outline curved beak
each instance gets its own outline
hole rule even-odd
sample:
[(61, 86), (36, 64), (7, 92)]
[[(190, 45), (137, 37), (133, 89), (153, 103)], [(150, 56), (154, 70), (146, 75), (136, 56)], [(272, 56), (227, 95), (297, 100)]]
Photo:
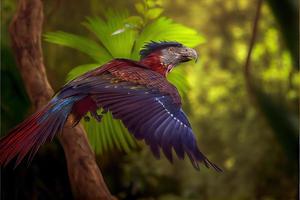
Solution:
[(197, 53), (194, 49), (186, 47), (184, 47), (181, 52), (182, 58), (182, 62), (186, 62), (191, 60), (195, 60), (196, 63), (198, 59), (198, 55)]

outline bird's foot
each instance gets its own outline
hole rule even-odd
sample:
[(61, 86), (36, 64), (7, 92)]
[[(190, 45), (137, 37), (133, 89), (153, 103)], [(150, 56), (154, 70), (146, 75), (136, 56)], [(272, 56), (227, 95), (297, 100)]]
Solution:
[(84, 120), (87, 122), (91, 121), (90, 120), (90, 117), (88, 116), (84, 116)]
[(102, 114), (106, 114), (108, 111), (108, 109), (104, 109), (104, 107), (101, 113)]
[(100, 114), (100, 115), (96, 112), (98, 111), (94, 111), (92, 112), (91, 113), (92, 117), (94, 118), (99, 122), (101, 122), (103, 115)]

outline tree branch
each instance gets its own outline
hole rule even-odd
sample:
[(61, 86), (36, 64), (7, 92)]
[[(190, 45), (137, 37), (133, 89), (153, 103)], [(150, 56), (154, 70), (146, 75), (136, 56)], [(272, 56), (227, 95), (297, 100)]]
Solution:
[(250, 40), (248, 52), (246, 60), (244, 70), (244, 74), (248, 85), (249, 83), (250, 85), (250, 78), (251, 74), (250, 69), (250, 64), (252, 52), (256, 39), (257, 34), (258, 24), (261, 12), (261, 8), (263, 1), (264, 0), (258, 0), (254, 21), (251, 38)]
[[(12, 46), (19, 69), (25, 85), (26, 89), (31, 101), (36, 109), (38, 109), (50, 100), (54, 93), (47, 79), (43, 58), (41, 43), (41, 39), (43, 19), (43, 4), (41, 0), (20, 0), (19, 2), (18, 9), (12, 21), (9, 29), (12, 42)], [(99, 169), (95, 161), (94, 155), (90, 147), (84, 130), (80, 124), (74, 128), (65, 127), (63, 133), (59, 138), (64, 150), (67, 163), (70, 182), (74, 197), (77, 199), (92, 200), (96, 199), (107, 200), (112, 198)]]

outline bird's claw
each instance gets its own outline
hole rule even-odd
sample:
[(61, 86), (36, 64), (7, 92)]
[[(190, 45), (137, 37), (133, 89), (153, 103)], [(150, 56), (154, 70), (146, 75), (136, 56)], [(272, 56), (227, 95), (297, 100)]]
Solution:
[(85, 116), (84, 119), (87, 123), (88, 122), (90, 121), (90, 117), (89, 116)]
[(108, 111), (108, 109), (104, 109), (104, 107), (101, 113), (102, 114), (106, 114)]
[(100, 115), (96, 112), (98, 111), (94, 111), (92, 112), (91, 113), (92, 117), (94, 118), (99, 122), (101, 122), (103, 115), (100, 114)]

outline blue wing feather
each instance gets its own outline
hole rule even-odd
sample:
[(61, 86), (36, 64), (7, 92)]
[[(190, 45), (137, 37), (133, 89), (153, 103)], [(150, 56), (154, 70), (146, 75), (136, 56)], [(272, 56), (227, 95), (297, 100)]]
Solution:
[(136, 83), (119, 80), (117, 81), (110, 81), (116, 78), (110, 74), (106, 74), (98, 77), (88, 77), (87, 80), (83, 80), (79, 83), (74, 82), (72, 86), (72, 92), (65, 92), (64, 95), (85, 94), (91, 96), (95, 101), (98, 107), (110, 111), (115, 119), (120, 119), (128, 130), (138, 139), (144, 139), (149, 146), (155, 157), (160, 158), (160, 147), (168, 160), (173, 161), (172, 147), (179, 158), (183, 159), (185, 154), (187, 154), (195, 168), (199, 170), (199, 162), (203, 163), (208, 167), (212, 167), (218, 171), (222, 170), (209, 161), (200, 151), (197, 146), (195, 137), (192, 131), (191, 126), (186, 116), (178, 103), (174, 103), (172, 96), (157, 89), (144, 86)]

